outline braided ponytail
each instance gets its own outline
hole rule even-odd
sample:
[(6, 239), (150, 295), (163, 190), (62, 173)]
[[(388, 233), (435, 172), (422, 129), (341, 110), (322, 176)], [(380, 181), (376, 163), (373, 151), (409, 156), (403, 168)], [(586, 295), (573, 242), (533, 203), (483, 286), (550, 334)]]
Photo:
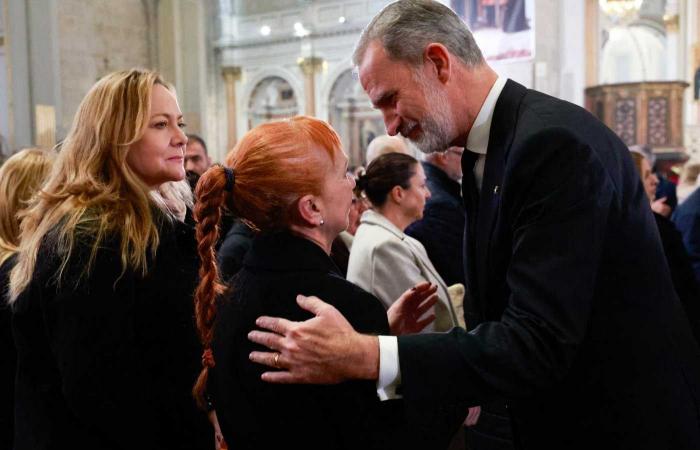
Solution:
[(196, 223), (197, 250), (200, 258), (199, 283), (194, 295), (196, 323), (200, 339), (204, 349), (203, 368), (193, 389), (193, 395), (198, 406), (204, 410), (208, 406), (205, 396), (209, 367), (214, 367), (214, 361), (210, 350), (213, 334), (213, 326), (216, 314), (216, 299), (224, 292), (225, 287), (220, 278), (214, 249), (219, 237), (219, 224), (221, 217), (221, 209), (228, 194), (226, 190), (227, 180), (224, 167), (215, 165), (202, 175), (197, 185), (195, 193), (197, 200), (194, 210), (194, 216)]

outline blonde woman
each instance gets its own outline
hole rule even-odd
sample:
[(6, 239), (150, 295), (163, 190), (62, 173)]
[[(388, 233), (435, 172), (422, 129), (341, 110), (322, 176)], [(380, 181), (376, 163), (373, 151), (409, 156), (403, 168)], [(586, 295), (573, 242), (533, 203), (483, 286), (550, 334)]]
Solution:
[(113, 73), (97, 82), (82, 101), (50, 175), (37, 202), (28, 211), (22, 223), (17, 264), (11, 273), (10, 302), (13, 309), (13, 330), (18, 352), (15, 439), (16, 450), (59, 448), (84, 449), (212, 449), (213, 443), (205, 415), (196, 409), (189, 390), (199, 370), (201, 352), (193, 322), (192, 294), (196, 279), (197, 260), (192, 229), (180, 220), (184, 190), (177, 188), (185, 177), (183, 163), (186, 140), (182, 115), (172, 88), (154, 71), (132, 70)]
[(0, 359), (2, 363), (0, 367), (0, 435), (0, 448), (12, 448), (14, 405), (14, 381), (16, 365), (16, 354), (10, 327), (10, 310), (6, 304), (6, 297), (9, 274), (15, 262), (15, 256), (19, 243), (19, 213), (26, 207), (45, 179), (52, 164), (53, 153), (39, 148), (33, 148), (20, 151), (7, 160), (0, 168)]

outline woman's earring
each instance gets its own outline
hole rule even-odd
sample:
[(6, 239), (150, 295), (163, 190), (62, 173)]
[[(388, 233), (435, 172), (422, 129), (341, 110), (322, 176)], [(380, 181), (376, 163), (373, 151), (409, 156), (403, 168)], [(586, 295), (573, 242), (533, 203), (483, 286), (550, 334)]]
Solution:
[(324, 222), (323, 218), (321, 218), (319, 226), (320, 224), (320, 226), (324, 225), (325, 222)]

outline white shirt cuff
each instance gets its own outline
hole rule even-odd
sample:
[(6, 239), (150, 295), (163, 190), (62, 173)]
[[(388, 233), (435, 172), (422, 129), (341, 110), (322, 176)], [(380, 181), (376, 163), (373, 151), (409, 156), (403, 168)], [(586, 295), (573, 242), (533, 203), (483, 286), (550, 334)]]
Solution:
[(379, 376), (377, 380), (377, 393), (381, 401), (401, 398), (401, 395), (397, 394), (395, 389), (400, 385), (401, 379), (398, 351), (398, 342), (396, 336), (378, 336), (379, 346)]

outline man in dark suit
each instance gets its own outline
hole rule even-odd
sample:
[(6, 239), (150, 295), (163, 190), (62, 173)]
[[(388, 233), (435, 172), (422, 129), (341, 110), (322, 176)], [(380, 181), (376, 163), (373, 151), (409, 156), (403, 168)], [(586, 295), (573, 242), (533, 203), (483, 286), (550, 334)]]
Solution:
[(462, 255), (463, 237), (465, 219), (464, 210), (462, 203), (460, 181), (462, 177), (461, 163), (462, 147), (451, 147), (447, 151), (428, 154), (422, 164), (427, 180), (427, 186), (432, 196), (426, 201), (423, 213), (423, 218), (413, 223), (406, 229), (405, 233), (421, 242), (424, 246), (431, 261), (447, 285), (452, 285), (458, 283), (465, 284)]
[(291, 322), (273, 318), (259, 318), (257, 324), (268, 331), (252, 331), (250, 338), (275, 352), (252, 352), (251, 360), (284, 369), (262, 375), (269, 382), (332, 383), (351, 378), (378, 380), (378, 388), (400, 384), (408, 418), (424, 431), (425, 448), (441, 448), (464, 416), (468, 407), (501, 396), (507, 400), (516, 447), (583, 449), (600, 447), (646, 449), (700, 449), (700, 353), (672, 284), (648, 201), (625, 146), (616, 135), (583, 109), (501, 78), (486, 64), (468, 29), (446, 6), (427, 0), (403, 0), (385, 7), (364, 31), (355, 54), (361, 83), (375, 106), (382, 111), (389, 135), (401, 133), (428, 153), (455, 145), (465, 145), (463, 191), (467, 216), (464, 248), (467, 285), (472, 301), (467, 307), (468, 333), (456, 328), (449, 333), (389, 337), (357, 334), (335, 309), (315, 298), (300, 297), (299, 304), (317, 316), (307, 322)]

